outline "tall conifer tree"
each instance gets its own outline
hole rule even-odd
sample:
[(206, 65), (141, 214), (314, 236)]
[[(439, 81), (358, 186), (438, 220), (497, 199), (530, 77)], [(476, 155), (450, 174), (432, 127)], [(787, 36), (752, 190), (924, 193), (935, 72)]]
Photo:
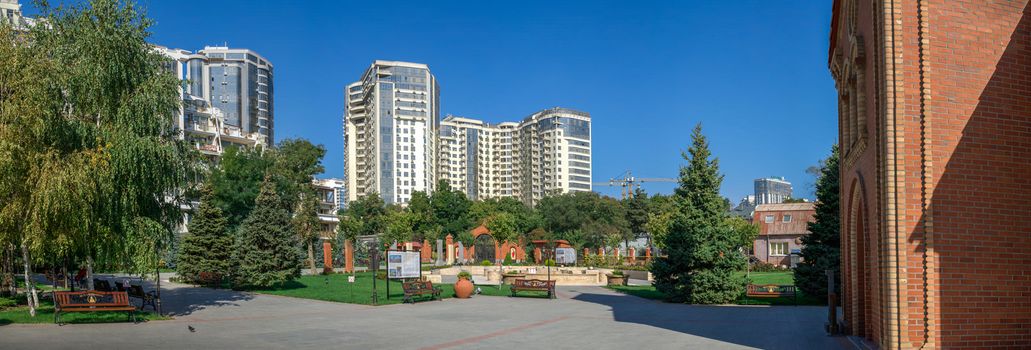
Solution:
[(291, 228), (290, 214), (283, 208), (281, 199), (276, 192), (276, 187), (269, 175), (265, 177), (254, 208), (242, 224), (237, 235), (234, 259), (239, 265), (235, 281), (237, 285), (257, 287), (268, 287), (291, 280), (299, 276), (302, 262), (298, 237)]
[(727, 223), (725, 201), (719, 192), (723, 177), (719, 172), (717, 159), (710, 159), (711, 153), (699, 124), (692, 133), (692, 145), (684, 156), (689, 165), (681, 168), (679, 185), (674, 194), (676, 209), (663, 243), (668, 256), (658, 260), (652, 266), (656, 287), (674, 301), (706, 304), (731, 302), (742, 293), (745, 281), (734, 273), (745, 264), (739, 236), (734, 227)]
[(801, 253), (803, 260), (794, 270), (794, 279), (798, 287), (807, 295), (820, 297), (827, 294), (827, 281), (825, 271), (830, 270), (834, 271), (836, 281), (840, 284), (840, 244), (839, 183), (839, 161), (838, 148), (836, 144), (832, 149), (832, 153), (822, 164), (820, 177), (817, 181), (816, 188), (817, 199), (815, 221), (808, 223), (809, 235), (802, 237), (803, 246)]
[(214, 204), (212, 190), (206, 185), (202, 190), (202, 196), (200, 206), (190, 222), (188, 228), (188, 233), (182, 238), (177, 267), (178, 275), (187, 280), (198, 281), (201, 273), (213, 273), (223, 276), (229, 276), (232, 268), (233, 239), (228, 230), (228, 222), (221, 209)]

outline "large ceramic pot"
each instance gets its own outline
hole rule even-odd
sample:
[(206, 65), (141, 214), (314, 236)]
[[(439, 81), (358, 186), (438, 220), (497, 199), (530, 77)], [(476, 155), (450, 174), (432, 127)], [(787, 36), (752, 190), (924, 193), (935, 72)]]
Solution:
[(468, 298), (473, 294), (474, 284), (466, 278), (459, 278), (457, 282), (454, 284), (454, 288), (455, 294), (457, 298)]

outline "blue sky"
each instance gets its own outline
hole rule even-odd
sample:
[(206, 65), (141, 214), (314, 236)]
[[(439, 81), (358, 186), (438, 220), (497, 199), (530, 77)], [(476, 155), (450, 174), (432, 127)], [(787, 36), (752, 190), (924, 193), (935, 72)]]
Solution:
[[(693, 125), (701, 122), (724, 174), (723, 194), (735, 201), (752, 192), (752, 179), (772, 175), (784, 176), (794, 183), (796, 196), (812, 197), (812, 179), (804, 170), (826, 156), (836, 137), (836, 92), (826, 64), (831, 1), (567, 1), (275, 1), (143, 0), (149, 16), (156, 20), (151, 40), (156, 44), (193, 51), (224, 43), (257, 51), (275, 64), (275, 137), (304, 137), (327, 147), (326, 176), (343, 176), (342, 139), (343, 87), (356, 80), (374, 59), (413, 61), (428, 64), (441, 85), (441, 112), (483, 119), (492, 122), (519, 120), (537, 110), (560, 105), (592, 113), (594, 181), (606, 181), (630, 168), (637, 177), (676, 177)], [(645, 185), (648, 192), (671, 192), (673, 184)], [(596, 186), (597, 191), (615, 196), (619, 191)], [(35, 12), (25, 0), (28, 14)]]

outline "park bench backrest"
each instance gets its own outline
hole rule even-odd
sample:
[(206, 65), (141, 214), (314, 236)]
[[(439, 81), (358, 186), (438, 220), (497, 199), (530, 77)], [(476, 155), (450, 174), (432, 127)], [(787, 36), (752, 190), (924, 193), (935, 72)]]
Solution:
[(540, 289), (549, 288), (554, 288), (556, 281), (552, 280), (526, 279), (515, 279), (512, 286), (523, 288), (542, 288)]
[(796, 291), (795, 286), (787, 285), (777, 285), (773, 284), (761, 285), (751, 285), (751, 284), (747, 286), (747, 294), (794, 294)]
[(104, 292), (112, 291), (110, 284), (107, 280), (95, 279), (94, 280), (94, 289), (98, 291), (106, 291)]
[(62, 307), (79, 307), (102, 306), (128, 306), (130, 305), (127, 293), (125, 292), (80, 291), (76, 292), (71, 292), (57, 291), (54, 295), (55, 303)]
[(433, 288), (431, 282), (427, 281), (412, 281), (410, 282), (404, 282), (402, 285), (403, 289), (407, 291), (432, 290)]

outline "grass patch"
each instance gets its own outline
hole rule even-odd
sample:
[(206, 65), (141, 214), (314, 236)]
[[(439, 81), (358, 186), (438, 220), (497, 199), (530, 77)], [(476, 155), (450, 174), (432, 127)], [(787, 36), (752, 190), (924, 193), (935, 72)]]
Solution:
[[(0, 325), (13, 324), (11, 323), (26, 324), (54, 323), (54, 309), (52, 301), (41, 301), (35, 317), (30, 316), (28, 306), (21, 306), (0, 310)], [(126, 312), (101, 312), (81, 313), (77, 312), (75, 313), (65, 313), (61, 315), (62, 323), (70, 324), (73, 323), (99, 323), (128, 322)], [(171, 318), (158, 315), (153, 312), (143, 312), (137, 311), (136, 315), (137, 321), (166, 320)]]
[[(808, 296), (800, 291), (797, 299), (788, 297), (770, 298), (761, 298), (747, 297), (744, 293), (733, 303), (741, 305), (797, 305), (827, 305), (824, 298)], [(780, 272), (752, 272), (748, 274), (749, 283), (761, 285), (763, 284), (794, 285), (793, 274), (790, 270)], [(626, 294), (648, 299), (657, 300), (665, 300), (666, 298), (664, 294), (658, 291), (651, 285), (645, 286), (608, 286), (607, 288)], [(739, 272), (739, 275), (744, 275), (744, 272)]]
[[(354, 283), (347, 283), (347, 274), (317, 275), (307, 275), (273, 288), (251, 289), (250, 291), (258, 293), (327, 301), (368, 305), (372, 304), (373, 273), (369, 272), (357, 273)], [(389, 299), (386, 290), (386, 280), (375, 280), (379, 305), (396, 304), (403, 302), (402, 282), (391, 279)], [(503, 296), (510, 295), (509, 285), (504, 285), (499, 288), (495, 286), (480, 286), (481, 295), (490, 296)], [(441, 287), (441, 298), (451, 298), (454, 294), (453, 284), (433, 284)], [(429, 299), (428, 295), (421, 298), (417, 297), (416, 301)]]

